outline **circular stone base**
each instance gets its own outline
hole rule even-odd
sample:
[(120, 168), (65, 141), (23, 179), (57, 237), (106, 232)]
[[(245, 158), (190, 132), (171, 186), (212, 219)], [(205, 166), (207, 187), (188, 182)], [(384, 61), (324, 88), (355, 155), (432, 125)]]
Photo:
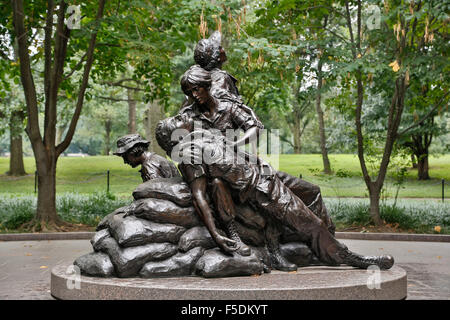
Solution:
[(406, 272), (401, 268), (395, 266), (389, 270), (382, 271), (357, 269), (345, 266), (335, 267), (316, 266), (300, 268), (295, 272), (272, 271), (272, 273), (259, 276), (222, 278), (182, 277), (146, 279), (138, 278), (99, 278), (71, 275), (70, 263), (57, 265), (53, 268), (51, 276), (51, 294), (57, 299), (97, 299), (182, 300), (209, 300), (213, 299), (224, 300), (278, 300), (359, 299), (405, 299), (407, 295), (407, 279)]

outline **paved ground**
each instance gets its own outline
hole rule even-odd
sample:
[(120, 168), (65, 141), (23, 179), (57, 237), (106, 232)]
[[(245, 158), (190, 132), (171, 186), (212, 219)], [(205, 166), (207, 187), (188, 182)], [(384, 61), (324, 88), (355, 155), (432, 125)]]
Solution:
[[(9, 299), (53, 299), (50, 294), (50, 272), (53, 266), (63, 261), (70, 261), (92, 250), (88, 240), (54, 240), (52, 241), (22, 241), (0, 242), (0, 300)], [(369, 255), (382, 254), (391, 254), (396, 258), (396, 263), (408, 272), (408, 299), (443, 299), (450, 300), (450, 243), (431, 242), (391, 241), (341, 240), (353, 251)]]

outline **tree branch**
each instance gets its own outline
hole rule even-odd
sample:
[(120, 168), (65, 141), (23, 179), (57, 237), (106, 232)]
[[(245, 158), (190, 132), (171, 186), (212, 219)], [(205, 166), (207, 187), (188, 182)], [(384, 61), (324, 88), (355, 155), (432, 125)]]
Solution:
[(65, 24), (64, 19), (65, 11), (67, 6), (64, 0), (60, 0), (57, 22), (57, 25), (55, 37), (55, 43), (53, 63), (51, 70), (50, 86), (48, 94), (45, 101), (49, 100), (46, 106), (44, 134), (44, 143), (49, 151), (53, 152), (55, 145), (57, 114), (57, 97), (60, 84), (62, 80), (63, 68), (67, 50), (67, 45), (70, 34), (70, 29)]
[(420, 120), (407, 128), (398, 133), (399, 136), (403, 135), (410, 130), (420, 125), (429, 118), (429, 117), (434, 116), (435, 111), (439, 108), (441, 104), (447, 96), (449, 93), (450, 92), (446, 92), (435, 106)]
[(134, 101), (136, 100), (124, 99), (120, 99), (111, 97), (99, 96), (94, 96), (97, 98), (101, 99), (108, 100), (116, 102), (125, 102)]
[(72, 75), (78, 68), (83, 62), (85, 59), (87, 55), (87, 54), (86, 52), (76, 65), (63, 79), (63, 81), (66, 80), (72, 76)]
[(89, 45), (87, 52), (87, 58), (81, 83), (76, 106), (75, 111), (70, 123), (69, 128), (63, 141), (57, 146), (56, 151), (58, 157), (69, 145), (72, 139), (75, 132), (76, 127), (83, 105), (84, 100), (84, 96), (88, 83), (89, 75), (93, 61), (93, 57), (96, 40), (101, 18), (102, 18), (105, 4), (105, 0), (99, 0), (99, 5), (96, 18), (96, 28), (92, 35), (90, 40)]
[(351, 16), (348, 1), (345, 1), (346, 13), (347, 13), (346, 17), (348, 30), (349, 30), (350, 38), (352, 47), (351, 47), (354, 58), (355, 60), (357, 56), (353, 33), (351, 22)]
[(36, 89), (31, 71), (30, 58), (28, 50), (28, 45), (24, 23), (24, 17), (23, 0), (11, 0), (13, 11), (13, 22), (17, 40), (18, 42), (18, 49), (20, 65), (20, 74), (27, 107), (28, 121), (26, 130), (32, 144), (34, 151), (43, 147), (41, 134), (39, 130), (38, 107)]

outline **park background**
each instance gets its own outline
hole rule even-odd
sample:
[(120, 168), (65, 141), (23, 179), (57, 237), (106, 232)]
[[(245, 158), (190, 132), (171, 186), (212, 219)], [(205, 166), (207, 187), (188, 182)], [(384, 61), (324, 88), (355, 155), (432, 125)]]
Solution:
[(319, 185), (338, 230), (432, 233), (450, 233), (450, 206), (445, 198), (450, 196), (450, 141), (448, 107), (448, 14), (450, 5), (436, 1), (308, 1), (290, 0), (268, 1), (181, 1), (98, 1), (2, 1), (0, 16), (0, 232), (92, 230), (105, 214), (132, 201), (131, 192), (141, 182), (137, 170), (124, 165), (122, 159), (112, 155), (117, 137), (136, 132), (151, 141), (151, 151), (164, 155), (154, 139), (154, 129), (159, 120), (176, 113), (185, 99), (179, 84), (180, 77), (192, 64), (195, 44), (216, 30), (221, 30), (228, 61), (223, 68), (236, 77), (243, 101), (253, 109), (266, 128), (280, 130), (279, 169)]

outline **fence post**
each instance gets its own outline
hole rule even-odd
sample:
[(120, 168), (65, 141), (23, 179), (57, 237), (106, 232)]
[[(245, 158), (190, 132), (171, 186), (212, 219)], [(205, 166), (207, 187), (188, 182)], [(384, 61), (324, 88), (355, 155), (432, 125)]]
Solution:
[(445, 186), (444, 188), (445, 184), (445, 179), (442, 179), (442, 202), (444, 202), (444, 194)]
[(35, 172), (35, 180), (34, 189), (34, 193), (38, 192), (37, 191), (37, 169)]
[(110, 170), (107, 170), (107, 192), (109, 195), (110, 185)]

